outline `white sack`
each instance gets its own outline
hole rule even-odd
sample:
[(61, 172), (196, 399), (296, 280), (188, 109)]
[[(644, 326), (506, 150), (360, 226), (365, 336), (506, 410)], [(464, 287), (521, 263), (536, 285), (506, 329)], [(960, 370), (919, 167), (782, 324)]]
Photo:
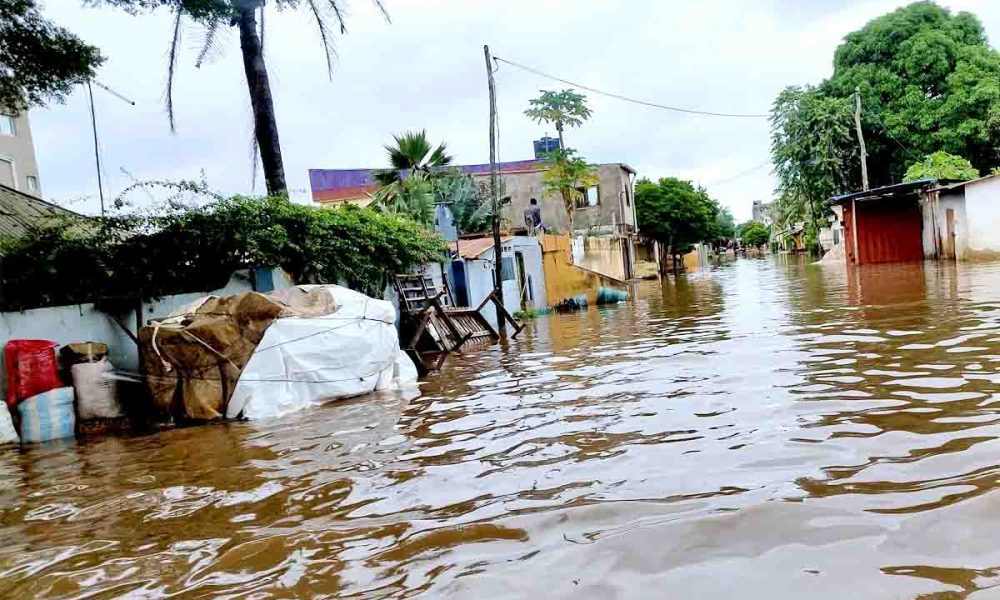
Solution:
[(120, 417), (124, 414), (119, 403), (116, 392), (116, 380), (109, 375), (113, 367), (105, 358), (100, 361), (89, 363), (79, 363), (72, 366), (71, 371), (76, 398), (78, 415), (80, 420)]
[(275, 417), (333, 399), (356, 396), (416, 381), (418, 372), (409, 357), (400, 350), (395, 324), (396, 314), (392, 304), (339, 286), (300, 286), (307, 290), (319, 287), (329, 292), (340, 308), (334, 313), (316, 318), (278, 318), (268, 329), (243, 371), (227, 406), (226, 418), (242, 417), (253, 419)]
[(19, 438), (13, 423), (11, 415), (5, 402), (0, 401), (0, 445), (12, 443), (19, 443)]

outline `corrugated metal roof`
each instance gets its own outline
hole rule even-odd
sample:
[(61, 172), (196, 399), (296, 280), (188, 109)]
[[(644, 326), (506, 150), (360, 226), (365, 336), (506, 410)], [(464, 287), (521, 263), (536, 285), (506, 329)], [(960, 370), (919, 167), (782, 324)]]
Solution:
[[(478, 258), (480, 255), (493, 248), (493, 241), (492, 237), (481, 238), (462, 240), (458, 240), (459, 253), (462, 258), (469, 260)], [(509, 235), (500, 239), (502, 244), (512, 239)]]
[(946, 189), (948, 190), (962, 188), (971, 184), (976, 184), (982, 181), (997, 177), (997, 175), (989, 174), (991, 175), (982, 176), (978, 178), (970, 180), (957, 182), (958, 183), (943, 183), (937, 188), (942, 190)]
[(57, 217), (74, 216), (80, 216), (73, 212), (53, 204), (0, 184), (0, 237), (17, 237), (25, 234), (29, 226), (38, 225), (44, 225), (46, 221), (55, 221)]
[(837, 204), (852, 200), (863, 200), (885, 198), (908, 195), (940, 183), (945, 183), (951, 180), (923, 179), (917, 181), (895, 184), (878, 188), (841, 195), (830, 198), (831, 203)]

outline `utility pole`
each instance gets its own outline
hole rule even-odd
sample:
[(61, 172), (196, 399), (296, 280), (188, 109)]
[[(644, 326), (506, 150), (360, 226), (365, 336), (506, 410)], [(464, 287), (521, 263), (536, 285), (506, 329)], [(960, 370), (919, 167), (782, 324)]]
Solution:
[(854, 117), (858, 139), (860, 147), (860, 151), (862, 174), (862, 184), (864, 192), (869, 190), (869, 184), (867, 164), (867, 157), (866, 148), (861, 125), (861, 101), (860, 88), (856, 86), (855, 93), (855, 106)]
[(100, 201), (101, 217), (105, 216), (105, 203), (101, 171), (99, 147), (98, 141), (95, 109), (91, 83), (88, 80), (87, 84), (90, 106), (94, 144), (94, 152)]
[(103, 190), (100, 155), (94, 100), (92, 90), (92, 83), (114, 96), (135, 107), (135, 102), (118, 93), (107, 86), (95, 80), (88, 80), (87, 82), (94, 143), (94, 152), (100, 201), (101, 217), (105, 216), (105, 202)]
[(494, 256), (494, 296), (499, 337), (503, 341), (507, 340), (506, 323), (502, 306), (503, 301), (502, 284), (502, 247), (500, 235), (500, 197), (498, 165), (496, 159), (497, 149), (496, 145), (497, 125), (496, 93), (492, 59), (488, 45), (484, 45), (484, 53), (488, 78), (490, 122), (489, 127), (490, 159), (490, 181), (493, 212), (492, 225)]

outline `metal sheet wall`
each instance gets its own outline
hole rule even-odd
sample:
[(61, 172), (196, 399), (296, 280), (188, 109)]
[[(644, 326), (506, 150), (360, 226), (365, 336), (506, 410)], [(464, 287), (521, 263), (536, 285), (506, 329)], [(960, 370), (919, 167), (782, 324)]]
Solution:
[(882, 201), (869, 201), (855, 202), (851, 215), (855, 225), (857, 237), (857, 255), (854, 262), (860, 264), (918, 261), (923, 260), (922, 226), (922, 217), (916, 197)]

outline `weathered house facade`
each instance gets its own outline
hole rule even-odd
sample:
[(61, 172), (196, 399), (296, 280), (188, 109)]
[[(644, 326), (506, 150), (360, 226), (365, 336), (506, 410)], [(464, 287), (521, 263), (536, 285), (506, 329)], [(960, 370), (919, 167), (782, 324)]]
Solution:
[[(635, 251), (634, 247), (637, 231), (634, 191), (635, 170), (623, 162), (597, 165), (598, 185), (580, 189), (574, 209), (572, 231), (569, 212), (559, 194), (545, 189), (544, 180), (547, 161), (534, 159), (499, 163), (502, 202), (501, 215), (512, 233), (526, 232), (524, 213), (533, 197), (541, 209), (542, 222), (549, 233), (570, 234), (586, 238), (576, 242), (573, 258), (588, 264), (588, 268), (608, 264), (607, 276), (630, 280), (634, 275)], [(371, 195), (379, 188), (374, 177), (378, 169), (311, 169), (309, 173), (312, 196), (315, 203), (331, 205), (350, 203), (364, 206), (371, 202)], [(490, 177), (490, 164), (474, 164), (453, 167), (483, 182)], [(585, 239), (598, 238), (606, 242), (587, 244)]]

